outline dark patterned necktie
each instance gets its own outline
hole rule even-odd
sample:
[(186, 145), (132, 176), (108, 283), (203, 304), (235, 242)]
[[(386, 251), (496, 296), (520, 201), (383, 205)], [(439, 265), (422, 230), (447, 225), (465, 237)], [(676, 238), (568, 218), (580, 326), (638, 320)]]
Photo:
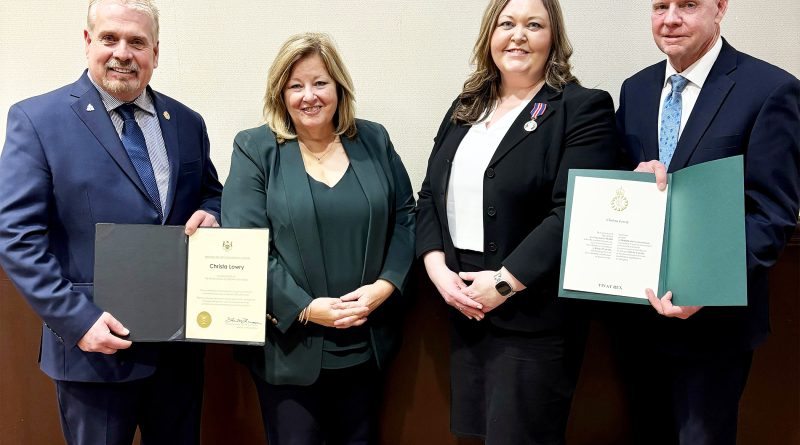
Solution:
[(163, 220), (163, 216), (160, 198), (156, 180), (148, 152), (144, 135), (134, 116), (135, 104), (123, 104), (116, 108), (124, 120), (122, 129), (121, 140), (140, 178), (146, 189), (151, 201), (158, 213), (161, 220)]

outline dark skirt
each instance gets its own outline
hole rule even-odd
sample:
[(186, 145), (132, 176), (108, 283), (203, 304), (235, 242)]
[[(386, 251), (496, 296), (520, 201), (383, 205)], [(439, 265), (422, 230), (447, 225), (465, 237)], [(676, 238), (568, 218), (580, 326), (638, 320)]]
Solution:
[[(471, 321), (453, 309), (451, 316), (451, 430), (455, 435), (484, 438), (488, 445), (505, 444), (563, 444), (571, 401), (580, 367), (585, 343), (585, 330), (571, 329), (530, 333), (507, 330), (493, 326), (488, 317), (481, 321)], [(462, 271), (486, 270), (483, 264), (483, 254), (476, 252), (459, 251), (458, 260)]]

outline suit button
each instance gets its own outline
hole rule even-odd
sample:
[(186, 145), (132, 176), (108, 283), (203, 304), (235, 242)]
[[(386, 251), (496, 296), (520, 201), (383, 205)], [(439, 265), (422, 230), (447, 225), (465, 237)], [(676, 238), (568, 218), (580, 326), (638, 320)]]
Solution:
[(486, 171), (486, 176), (489, 178), (494, 178), (495, 176), (495, 172), (493, 168), (489, 167)]
[(497, 247), (496, 243), (492, 242), (491, 242), (489, 243), (488, 244), (488, 250), (491, 252), (495, 252), (497, 251)]
[(271, 320), (271, 321), (273, 325), (277, 325), (278, 324), (278, 320), (277, 319), (273, 317)]
[(494, 217), (496, 214), (496, 208), (492, 206), (489, 206), (487, 209), (487, 215), (491, 217)]

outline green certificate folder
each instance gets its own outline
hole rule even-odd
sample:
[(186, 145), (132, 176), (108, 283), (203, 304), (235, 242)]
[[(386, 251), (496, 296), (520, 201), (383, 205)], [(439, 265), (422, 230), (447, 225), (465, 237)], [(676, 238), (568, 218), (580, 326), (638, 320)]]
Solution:
[(668, 174), (668, 189), (663, 192), (656, 189), (654, 174), (623, 171), (587, 170), (570, 170), (569, 177), (561, 260), (559, 297), (642, 304), (650, 304), (645, 296), (645, 288), (652, 288), (660, 298), (668, 291), (673, 291), (673, 304), (684, 306), (743, 306), (747, 303), (744, 201), (742, 155), (696, 165)]

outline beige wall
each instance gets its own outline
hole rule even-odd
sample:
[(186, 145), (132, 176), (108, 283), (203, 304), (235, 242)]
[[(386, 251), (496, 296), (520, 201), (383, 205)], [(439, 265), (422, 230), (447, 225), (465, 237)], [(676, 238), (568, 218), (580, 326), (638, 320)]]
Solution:
[[(160, 64), (150, 84), (200, 112), (207, 121), (214, 161), (223, 179), (227, 176), (232, 139), (238, 130), (258, 125), (266, 72), (279, 46), (288, 35), (304, 31), (325, 31), (334, 37), (356, 84), (358, 116), (385, 124), (410, 173), (415, 190), (421, 183), (432, 137), (449, 103), (456, 95), (469, 70), (468, 62), (485, 0), (312, 0), (254, 1), (159, 0), (161, 13)], [(7, 109), (16, 101), (51, 90), (77, 79), (85, 64), (82, 36), (87, 0), (0, 0), (0, 135), (5, 136)], [(622, 80), (636, 71), (663, 58), (651, 41), (648, 0), (562, 0), (568, 31), (576, 50), (573, 60), (574, 69), (584, 85), (608, 90), (616, 99)], [(800, 2), (793, 0), (732, 0), (723, 24), (723, 35), (736, 47), (800, 76)]]

